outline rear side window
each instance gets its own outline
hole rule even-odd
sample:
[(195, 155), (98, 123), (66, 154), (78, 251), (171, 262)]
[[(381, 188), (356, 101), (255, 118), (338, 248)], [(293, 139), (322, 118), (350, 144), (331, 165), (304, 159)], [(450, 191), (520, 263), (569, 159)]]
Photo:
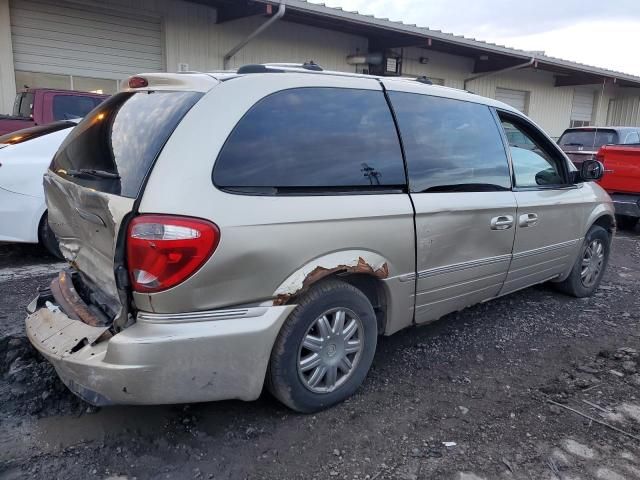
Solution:
[(406, 155), (410, 189), (414, 192), (463, 191), (486, 191), (507, 190), (511, 187), (508, 161), (499, 129), (489, 107), (479, 104), (413, 93), (389, 92), (390, 98), (398, 120)]
[(296, 88), (275, 93), (261, 100), (244, 115), (228, 138), (219, 155), (214, 168), (213, 179), (216, 186), (223, 189), (261, 193), (282, 193), (299, 189), (365, 189), (404, 185), (406, 181), (399, 142), (390, 111), (382, 92), (376, 91), (319, 87), (315, 88)]
[(96, 98), (73, 95), (62, 95), (55, 95), (53, 98), (53, 103), (52, 107), (53, 111), (53, 116), (55, 120), (67, 120), (77, 118), (82, 118), (97, 106), (102, 101)]
[(132, 198), (137, 197), (144, 180), (167, 140), (188, 110), (201, 98), (202, 93), (188, 92), (151, 91), (147, 92), (125, 92), (117, 94), (104, 102), (80, 123), (65, 140), (52, 161), (51, 170), (78, 184), (104, 192)]

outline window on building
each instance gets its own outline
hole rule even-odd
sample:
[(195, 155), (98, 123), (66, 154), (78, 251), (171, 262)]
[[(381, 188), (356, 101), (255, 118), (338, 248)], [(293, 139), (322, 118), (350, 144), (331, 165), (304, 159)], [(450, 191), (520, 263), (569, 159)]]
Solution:
[(420, 94), (397, 92), (390, 92), (389, 95), (398, 120), (406, 156), (409, 176), (409, 184), (412, 192), (467, 191), (505, 190), (511, 187), (508, 161), (498, 126), (489, 108), (485, 105)]
[(529, 92), (525, 91), (515, 90), (497, 87), (495, 96), (496, 100), (503, 102), (526, 114), (528, 113), (529, 101)]
[(564, 177), (562, 165), (563, 159), (548, 144), (531, 125), (523, 121), (501, 114), (502, 125), (508, 140), (514, 172), (515, 182), (515, 187), (531, 187), (561, 185), (566, 183)]
[(576, 87), (574, 90), (570, 120), (570, 128), (590, 126), (593, 114), (594, 100), (594, 89)]
[(67, 75), (20, 71), (16, 71), (15, 74), (17, 91), (26, 88), (46, 88), (64, 90), (76, 90), (111, 95), (116, 93), (119, 89), (119, 80), (111, 79), (104, 79), (71, 75)]
[(245, 190), (250, 189), (264, 193), (282, 193), (299, 189), (317, 189), (364, 188), (405, 185), (406, 181), (399, 142), (391, 114), (382, 92), (378, 91), (332, 88), (296, 88), (275, 93), (261, 100), (248, 111), (232, 131), (219, 155), (214, 168), (213, 181), (218, 188)]
[(20, 71), (15, 71), (16, 87), (19, 91), (25, 88), (45, 88), (69, 90), (71, 89), (71, 79), (69, 75), (63, 75), (44, 73), (40, 73)]
[(585, 127), (590, 126), (591, 122), (590, 121), (582, 120), (571, 120), (570, 124), (570, 128), (572, 128)]

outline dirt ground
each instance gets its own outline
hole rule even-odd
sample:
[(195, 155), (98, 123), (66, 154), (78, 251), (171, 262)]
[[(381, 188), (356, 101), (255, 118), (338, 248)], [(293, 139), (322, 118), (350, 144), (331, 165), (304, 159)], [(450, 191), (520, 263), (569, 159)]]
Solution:
[[(314, 479), (524, 479), (599, 480), (640, 479), (640, 264), (640, 231), (617, 233), (610, 265), (601, 287), (593, 298), (578, 300), (555, 292), (550, 286), (538, 286), (449, 316), (429, 326), (409, 329), (381, 340), (371, 373), (360, 391), (348, 402), (316, 415), (297, 415), (278, 404), (265, 393), (257, 403), (228, 402), (160, 407), (115, 407), (96, 409), (73, 397), (57, 379), (52, 368), (31, 349), (23, 333), (24, 306), (61, 266), (34, 248), (0, 247), (0, 478), (63, 478), (67, 479), (116, 478)], [(580, 411), (592, 420), (564, 408)]]

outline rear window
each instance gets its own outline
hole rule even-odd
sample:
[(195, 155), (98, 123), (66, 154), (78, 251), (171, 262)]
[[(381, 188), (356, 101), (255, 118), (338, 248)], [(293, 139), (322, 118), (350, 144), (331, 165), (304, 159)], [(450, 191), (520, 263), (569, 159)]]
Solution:
[(201, 98), (202, 92), (152, 92), (125, 92), (117, 94), (104, 102), (82, 121), (66, 139), (52, 161), (51, 170), (76, 183), (100, 191), (136, 199), (144, 180), (167, 140), (188, 110)]
[(594, 147), (597, 149), (602, 146), (608, 144), (618, 144), (618, 134), (613, 130), (608, 130), (600, 129), (598, 130), (570, 130), (563, 133), (558, 142), (561, 147), (581, 147), (590, 150)]
[(41, 126), (37, 126), (13, 132), (0, 136), (0, 144), (18, 144), (30, 140), (58, 131), (73, 127), (77, 124), (73, 122), (67, 121), (61, 121)]
[(227, 140), (215, 164), (213, 182), (220, 188), (238, 191), (271, 194), (304, 191), (367, 190), (404, 185), (406, 181), (399, 140), (388, 105), (381, 91), (319, 87), (309, 87), (281, 91), (264, 98), (251, 108), (239, 122)]
[(52, 107), (53, 111), (53, 116), (55, 120), (67, 120), (77, 118), (82, 118), (102, 102), (102, 99), (93, 97), (74, 95), (59, 94), (53, 97), (53, 103)]
[(13, 115), (27, 118), (31, 118), (33, 113), (34, 94), (29, 92), (24, 92), (16, 95), (13, 111)]

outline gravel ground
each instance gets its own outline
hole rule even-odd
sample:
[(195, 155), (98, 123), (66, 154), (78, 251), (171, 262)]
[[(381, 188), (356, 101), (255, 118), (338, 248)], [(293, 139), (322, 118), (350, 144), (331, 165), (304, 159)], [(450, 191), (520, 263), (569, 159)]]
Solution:
[[(200, 478), (429, 479), (475, 480), (480, 479), (640, 479), (640, 309), (640, 233), (625, 231), (616, 236), (613, 255), (602, 286), (594, 297), (581, 300), (563, 296), (544, 284), (452, 315), (428, 326), (409, 329), (381, 340), (372, 370), (363, 387), (350, 401), (317, 415), (297, 415), (286, 409), (265, 394), (256, 403), (229, 402), (163, 407), (113, 407), (96, 410), (76, 398), (56, 379), (54, 370), (33, 351), (23, 335), (24, 306), (61, 265), (34, 248), (0, 247), (0, 478)], [(592, 419), (580, 416), (565, 407), (579, 411)]]

